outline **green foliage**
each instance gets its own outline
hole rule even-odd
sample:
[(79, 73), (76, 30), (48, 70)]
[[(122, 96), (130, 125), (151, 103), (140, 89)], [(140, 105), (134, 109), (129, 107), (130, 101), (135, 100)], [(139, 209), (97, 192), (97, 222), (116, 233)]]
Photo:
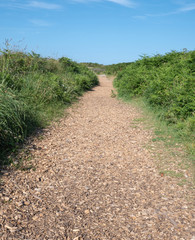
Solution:
[(184, 136), (193, 140), (195, 140), (195, 51), (186, 52), (188, 51), (179, 52), (173, 51), (164, 55), (157, 55), (152, 57), (142, 56), (141, 59), (127, 66), (123, 71), (119, 72), (117, 77), (114, 82), (114, 84), (118, 91), (119, 97), (131, 98), (137, 96), (144, 97), (147, 102), (155, 109), (159, 109), (161, 113), (160, 118), (166, 120), (168, 124), (172, 124)]
[(26, 112), (25, 107), (23, 102), (19, 101), (13, 91), (2, 86), (1, 85), (0, 92), (0, 117), (1, 121), (0, 122), (0, 139), (1, 137), (0, 145), (1, 151), (3, 146), (8, 145), (13, 145), (14, 143), (19, 141), (24, 138), (25, 130), (25, 118)]
[(108, 75), (114, 75), (114, 76), (119, 72), (123, 70), (129, 65), (132, 63), (117, 63), (119, 64), (105, 65), (105, 73)]
[(119, 72), (125, 69), (127, 66), (131, 64), (132, 63), (121, 63), (109, 65), (105, 65), (101, 64), (88, 62), (89, 63), (82, 63), (82, 65), (86, 66), (94, 72), (98, 74), (102, 74), (101, 73), (109, 75), (115, 75)]
[(0, 59), (0, 165), (5, 163), (3, 160), (4, 155), (11, 150), (24, 140), (36, 127), (44, 127), (59, 111), (63, 109), (85, 91), (90, 89), (94, 86), (98, 84), (97, 76), (85, 66), (77, 63), (67, 58), (63, 57), (58, 60), (47, 58), (41, 58), (39, 54), (33, 53), (26, 53), (18, 51), (14, 51), (7, 49), (1, 50)]
[(83, 65), (87, 67), (97, 74), (100, 74), (105, 72), (105, 66), (102, 64), (87, 62), (85, 63), (80, 63)]

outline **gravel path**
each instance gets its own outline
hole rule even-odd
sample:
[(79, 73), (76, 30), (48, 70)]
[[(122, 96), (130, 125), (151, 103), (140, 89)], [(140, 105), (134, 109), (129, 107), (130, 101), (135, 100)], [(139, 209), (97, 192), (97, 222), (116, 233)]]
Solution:
[(193, 233), (193, 217), (194, 211), (191, 191), (186, 187), (179, 186), (169, 177), (160, 175), (155, 166), (153, 156), (145, 146), (151, 139), (151, 133), (140, 124), (136, 129), (129, 124), (134, 119), (140, 117), (140, 113), (131, 106), (111, 97), (112, 82), (102, 75), (100, 79), (101, 84), (92, 91), (86, 93), (77, 106), (69, 109), (70, 114), (65, 118), (45, 131), (43, 139), (35, 139), (32, 145), (31, 150), (33, 157), (31, 164), (36, 165), (36, 170), (6, 172), (2, 177), (3, 183), (0, 188), (0, 239), (38, 239), (101, 240), (125, 240), (138, 239), (142, 240), (163, 239), (167, 240), (171, 239), (190, 240), (195, 239), (195, 233)]

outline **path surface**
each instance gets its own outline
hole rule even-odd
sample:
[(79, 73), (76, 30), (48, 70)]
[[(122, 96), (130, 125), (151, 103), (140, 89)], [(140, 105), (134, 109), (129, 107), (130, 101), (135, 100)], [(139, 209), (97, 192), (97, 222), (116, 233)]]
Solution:
[(169, 177), (161, 177), (153, 162), (153, 157), (145, 146), (151, 139), (151, 134), (140, 125), (136, 128), (131, 128), (130, 121), (141, 116), (132, 106), (122, 103), (116, 99), (111, 97), (112, 82), (104, 76), (100, 76), (101, 85), (86, 94), (81, 100), (77, 107), (73, 108), (68, 116), (46, 131), (43, 139), (35, 140), (32, 150), (34, 156), (32, 162), (36, 166), (36, 170), (22, 171), (17, 171), (5, 174), (2, 179), (6, 185), (1, 187), (0, 226), (0, 239), (45, 239), (110, 240), (125, 240), (138, 239), (142, 240), (163, 239), (167, 240), (172, 239), (188, 240), (195, 239), (195, 233), (193, 233), (193, 216), (194, 212), (192, 201), (187, 198), (191, 193), (184, 187), (180, 187)]

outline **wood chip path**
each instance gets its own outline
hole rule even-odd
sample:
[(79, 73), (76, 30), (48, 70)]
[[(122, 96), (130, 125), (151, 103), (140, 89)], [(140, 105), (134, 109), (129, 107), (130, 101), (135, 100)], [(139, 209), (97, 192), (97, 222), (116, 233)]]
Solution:
[(192, 190), (179, 186), (168, 176), (161, 176), (154, 163), (153, 155), (144, 147), (151, 139), (151, 132), (147, 130), (140, 124), (136, 129), (129, 124), (134, 119), (140, 117), (140, 113), (134, 108), (111, 97), (112, 82), (102, 75), (100, 79), (100, 85), (84, 95), (76, 107), (69, 109), (69, 115), (45, 131), (42, 139), (35, 139), (30, 147), (33, 158), (30, 163), (37, 168), (26, 171), (18, 171), (7, 172), (1, 177), (0, 194), (0, 239), (4, 240), (11, 239), (25, 239), (32, 240), (37, 239), (98, 240), (131, 240), (135, 239), (142, 240), (162, 239), (167, 240), (194, 240), (195, 236), (193, 220), (195, 213), (192, 198)]

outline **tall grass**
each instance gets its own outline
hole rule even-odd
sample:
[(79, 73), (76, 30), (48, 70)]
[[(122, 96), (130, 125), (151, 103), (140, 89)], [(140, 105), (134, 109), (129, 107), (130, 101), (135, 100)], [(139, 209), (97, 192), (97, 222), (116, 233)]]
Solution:
[(15, 51), (8, 49), (2, 49), (0, 56), (0, 165), (6, 163), (5, 157), (8, 152), (12, 150), (28, 136), (32, 131), (38, 127), (43, 127), (61, 111), (85, 91), (90, 89), (98, 83), (97, 76), (86, 67), (71, 60), (64, 57), (57, 60), (48, 58), (42, 58), (39, 54), (33, 53), (27, 53), (20, 51)]

